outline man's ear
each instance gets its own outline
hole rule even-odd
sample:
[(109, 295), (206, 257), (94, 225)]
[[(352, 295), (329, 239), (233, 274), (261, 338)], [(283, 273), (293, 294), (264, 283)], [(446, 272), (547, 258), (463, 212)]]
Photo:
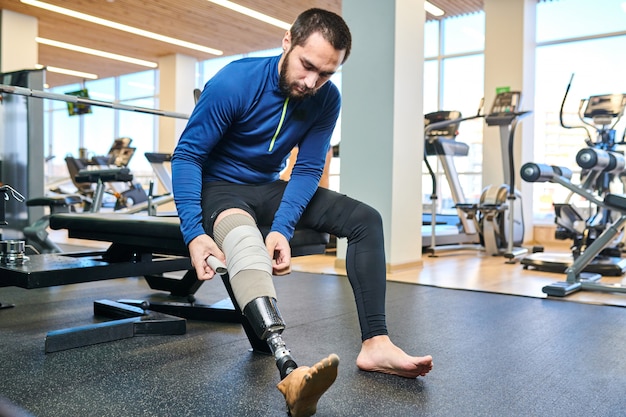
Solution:
[(284, 52), (286, 52), (290, 50), (291, 46), (291, 34), (289, 30), (287, 30), (283, 38), (282, 43), (282, 48)]

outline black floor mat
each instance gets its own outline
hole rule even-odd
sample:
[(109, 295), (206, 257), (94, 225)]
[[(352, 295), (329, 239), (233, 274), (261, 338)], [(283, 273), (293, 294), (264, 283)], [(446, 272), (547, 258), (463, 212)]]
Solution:
[[(618, 308), (395, 283), (389, 283), (387, 292), (388, 322), (391, 338), (409, 353), (434, 356), (434, 369), (428, 376), (414, 380), (359, 371), (354, 364), (360, 348), (360, 333), (351, 289), (346, 277), (301, 273), (275, 278), (281, 311), (289, 326), (283, 337), (300, 365), (310, 365), (333, 352), (341, 357), (338, 379), (320, 401), (316, 416), (616, 416), (625, 411), (626, 363), (626, 315), (623, 308)], [(0, 302), (16, 306), (0, 311), (0, 394), (38, 417), (134, 416), (287, 416), (284, 401), (276, 386), (278, 374), (272, 358), (252, 352), (240, 325), (189, 321), (185, 336), (145, 336), (53, 353), (44, 354), (44, 338), (48, 331), (94, 323), (93, 301), (97, 299), (140, 298), (153, 293), (141, 279), (133, 278), (41, 289), (0, 288)], [(200, 300), (213, 303), (226, 295), (220, 280), (206, 282), (197, 295)]]

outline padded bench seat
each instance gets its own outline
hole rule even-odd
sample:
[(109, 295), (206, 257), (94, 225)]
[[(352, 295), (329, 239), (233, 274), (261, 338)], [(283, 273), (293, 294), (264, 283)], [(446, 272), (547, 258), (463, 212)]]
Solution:
[(75, 177), (75, 181), (79, 183), (98, 183), (99, 181), (104, 182), (127, 182), (133, 180), (133, 176), (128, 168), (114, 168), (92, 169), (85, 168), (79, 171)]
[[(67, 229), (69, 237), (110, 243), (106, 251), (44, 254), (29, 256), (28, 260), (22, 264), (0, 264), (0, 287), (15, 286), (30, 289), (133, 276), (144, 276), (152, 288), (170, 292), (174, 295), (186, 296), (195, 292), (202, 282), (198, 280), (190, 263), (188, 251), (179, 228), (179, 218), (175, 216), (152, 216), (137, 214), (107, 213), (58, 213), (50, 215), (50, 228), (55, 229)], [(293, 256), (299, 256), (324, 253), (328, 240), (328, 235), (310, 230), (298, 229), (291, 242)], [(161, 276), (164, 272), (188, 270), (184, 280), (174, 280)]]
[[(55, 229), (67, 229), (69, 238), (76, 238), (109, 242), (131, 246), (136, 245), (157, 253), (185, 256), (189, 255), (180, 230), (180, 222), (177, 216), (152, 216), (137, 214), (107, 213), (60, 213), (50, 216), (50, 228)], [(292, 256), (299, 256), (324, 253), (330, 235), (307, 229), (297, 229), (291, 241)], [(268, 228), (262, 231), (264, 235), (268, 232)]]
[(83, 203), (83, 198), (79, 195), (50, 195), (52, 196), (40, 197), (27, 200), (26, 205), (30, 207), (33, 206), (45, 206), (49, 207), (52, 213), (63, 212), (70, 212), (70, 207)]

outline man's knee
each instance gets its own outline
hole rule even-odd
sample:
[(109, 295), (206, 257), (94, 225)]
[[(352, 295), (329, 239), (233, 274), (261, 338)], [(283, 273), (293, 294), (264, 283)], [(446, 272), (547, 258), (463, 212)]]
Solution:
[(364, 203), (359, 202), (354, 209), (350, 216), (350, 221), (353, 230), (374, 230), (382, 232), (383, 228), (382, 216), (380, 214), (376, 209)]
[(382, 224), (382, 218), (378, 210), (362, 202), (355, 208), (354, 216), (363, 222), (376, 223)]
[(265, 246), (264, 239), (252, 218), (245, 213), (234, 213), (224, 217), (216, 224), (214, 232), (216, 242), (226, 256), (226, 262), (230, 278), (230, 282), (237, 302), (242, 309), (251, 301), (256, 298), (265, 296), (276, 298), (272, 280), (272, 266), (270, 257)]
[(251, 218), (252, 220), (252, 216), (246, 211), (240, 208), (230, 208), (220, 212), (217, 216), (215, 220), (215, 225), (216, 225), (227, 216), (235, 214), (242, 214)]

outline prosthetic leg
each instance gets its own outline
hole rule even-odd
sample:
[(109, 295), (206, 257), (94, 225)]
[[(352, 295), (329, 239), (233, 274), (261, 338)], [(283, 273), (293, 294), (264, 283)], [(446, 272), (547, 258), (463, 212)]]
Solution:
[(312, 367), (298, 367), (281, 336), (286, 326), (277, 306), (275, 289), (273, 285), (271, 260), (264, 244), (264, 240), (253, 219), (247, 215), (238, 213), (224, 217), (214, 228), (214, 240), (226, 255), (227, 266), (222, 265), (216, 258), (210, 257), (206, 261), (217, 274), (229, 274), (229, 280), (237, 305), (243, 306), (242, 311), (259, 339), (266, 341), (274, 357), (281, 379), (278, 387), (285, 397), (290, 415), (294, 417), (312, 416), (315, 412), (318, 400), (336, 379), (339, 360), (336, 354), (331, 355)]
[(244, 316), (249, 320), (253, 327), (257, 336), (268, 343), (275, 360), (282, 380), (298, 367), (281, 336), (285, 328), (285, 324), (279, 312), (274, 298), (263, 296), (255, 299), (247, 304), (243, 310)]

